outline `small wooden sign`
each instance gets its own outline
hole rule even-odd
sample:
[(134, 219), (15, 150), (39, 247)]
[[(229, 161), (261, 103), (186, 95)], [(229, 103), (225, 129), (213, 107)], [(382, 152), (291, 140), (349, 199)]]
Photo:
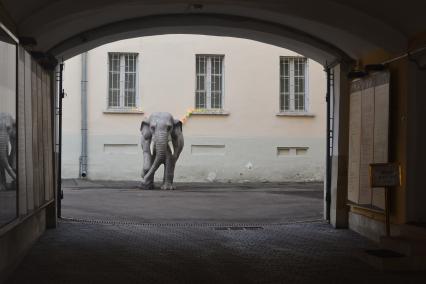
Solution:
[(370, 187), (389, 187), (400, 186), (401, 182), (401, 168), (399, 164), (393, 163), (371, 163), (370, 166)]

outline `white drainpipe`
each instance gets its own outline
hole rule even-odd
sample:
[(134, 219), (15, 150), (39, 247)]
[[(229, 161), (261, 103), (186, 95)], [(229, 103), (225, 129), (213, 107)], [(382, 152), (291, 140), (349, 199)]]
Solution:
[(87, 178), (87, 167), (88, 169), (87, 162), (88, 157), (87, 150), (87, 133), (88, 129), (87, 124), (87, 69), (87, 61), (88, 53), (84, 52), (81, 56), (81, 67), (82, 65), (81, 74), (81, 145), (80, 168), (80, 178)]

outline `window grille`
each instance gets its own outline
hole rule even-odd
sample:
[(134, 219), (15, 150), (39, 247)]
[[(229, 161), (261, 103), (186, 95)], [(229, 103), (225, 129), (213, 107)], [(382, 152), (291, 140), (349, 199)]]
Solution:
[(307, 73), (306, 74), (307, 66), (307, 59), (303, 57), (280, 57), (280, 111), (283, 112), (290, 111), (299, 112), (303, 112), (307, 111), (306, 107), (307, 95), (306, 91)]
[(219, 55), (196, 55), (196, 92), (195, 107), (198, 109), (222, 109), (223, 105), (223, 56)]
[(137, 106), (136, 98), (137, 90), (137, 54), (133, 53), (109, 53), (109, 78), (108, 108), (136, 108)]

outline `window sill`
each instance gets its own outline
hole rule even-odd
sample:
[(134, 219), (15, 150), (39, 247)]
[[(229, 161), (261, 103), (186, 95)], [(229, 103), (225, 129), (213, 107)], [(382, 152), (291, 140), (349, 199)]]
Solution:
[(137, 109), (126, 109), (122, 108), (124, 109), (107, 109), (102, 112), (105, 114), (144, 114), (144, 111)]
[(307, 112), (280, 112), (276, 114), (276, 116), (283, 117), (315, 117), (315, 114)]
[(216, 110), (198, 109), (200, 110), (195, 110), (190, 114), (193, 115), (215, 115), (226, 116), (230, 115), (230, 112), (225, 110)]

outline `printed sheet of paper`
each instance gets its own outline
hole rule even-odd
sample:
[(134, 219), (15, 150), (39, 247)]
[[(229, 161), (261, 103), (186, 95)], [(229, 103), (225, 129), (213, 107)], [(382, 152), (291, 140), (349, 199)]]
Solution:
[[(374, 163), (383, 163), (388, 162), (388, 144), (389, 122), (389, 80), (383, 84), (379, 85), (375, 87), (375, 113), (374, 144)], [(372, 194), (372, 205), (384, 209), (385, 205), (385, 195), (384, 188), (374, 188)]]
[(348, 176), (348, 200), (358, 204), (359, 200), (359, 175), (360, 153), (361, 126), (361, 91), (357, 91), (359, 92), (352, 93), (350, 97), (350, 112), (349, 127), (350, 131), (349, 140), (349, 153)]
[(371, 204), (372, 200), (372, 194), (370, 185), (369, 180), (369, 167), (370, 163), (373, 163), (374, 153), (374, 87), (362, 90), (362, 111), (361, 134), (361, 144), (360, 167), (360, 185), (359, 204)]

